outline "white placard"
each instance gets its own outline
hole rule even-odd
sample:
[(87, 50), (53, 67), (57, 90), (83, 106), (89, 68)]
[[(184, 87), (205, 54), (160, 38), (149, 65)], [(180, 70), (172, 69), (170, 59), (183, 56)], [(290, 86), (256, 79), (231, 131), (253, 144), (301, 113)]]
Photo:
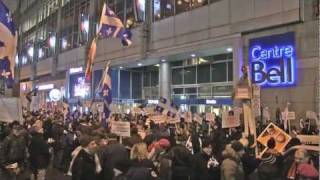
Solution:
[(112, 121), (111, 124), (111, 132), (119, 136), (126, 137), (130, 137), (130, 123), (128, 122), (116, 121)]
[(22, 108), (21, 103), (19, 98), (0, 98), (0, 121), (9, 122), (17, 121), (21, 122), (23, 120), (22, 115)]
[(223, 111), (222, 114), (222, 128), (230, 128), (239, 127), (240, 125), (240, 119), (238, 115), (236, 114), (238, 113), (234, 113), (234, 115), (229, 115), (229, 112), (227, 111)]
[(211, 113), (206, 113), (206, 120), (209, 121), (214, 122), (215, 120), (215, 114)]

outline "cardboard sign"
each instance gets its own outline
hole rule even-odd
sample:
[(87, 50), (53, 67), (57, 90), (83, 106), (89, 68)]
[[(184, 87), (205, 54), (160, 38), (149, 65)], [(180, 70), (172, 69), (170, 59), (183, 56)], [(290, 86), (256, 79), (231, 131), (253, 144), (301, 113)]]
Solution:
[(142, 114), (143, 113), (142, 109), (137, 107), (133, 107), (132, 109), (132, 113), (135, 114)]
[(311, 111), (307, 111), (306, 114), (306, 118), (309, 119), (318, 120), (317, 115), (315, 112)]
[(185, 112), (184, 115), (185, 122), (190, 123), (192, 122), (192, 113), (190, 112)]
[(288, 112), (287, 116), (285, 112), (282, 112), (282, 115), (283, 119), (292, 120), (296, 119), (295, 114), (295, 112), (291, 111), (293, 112)]
[(235, 99), (249, 99), (251, 98), (250, 93), (250, 88), (248, 87), (237, 87), (236, 90), (235, 95)]
[(130, 123), (128, 122), (116, 121), (112, 121), (111, 124), (111, 132), (119, 136), (126, 137), (130, 137)]
[(260, 143), (264, 146), (267, 146), (267, 143), (270, 138), (274, 138), (276, 141), (276, 145), (275, 149), (279, 152), (283, 152), (283, 151), (285, 147), (289, 142), (291, 140), (291, 136), (290, 136), (284, 131), (274, 124), (272, 123), (270, 123), (258, 137), (257, 140)]
[(22, 108), (21, 103), (19, 98), (6, 98), (2, 97), (4, 98), (0, 98), (0, 121), (9, 122), (17, 121), (21, 122), (23, 120), (22, 115)]
[(240, 125), (240, 120), (239, 116), (235, 113), (232, 115), (227, 111), (223, 111), (222, 114), (222, 128), (230, 128), (239, 127)]
[(215, 120), (215, 114), (211, 113), (206, 113), (206, 120), (212, 122), (216, 121)]
[(203, 119), (202, 118), (199, 114), (195, 113), (197, 114), (194, 114), (194, 118), (193, 119), (194, 121), (200, 123), (198, 124), (202, 124)]
[(301, 142), (303, 144), (315, 145), (319, 145), (320, 140), (320, 136), (314, 135), (297, 135), (297, 137)]
[(167, 116), (165, 115), (155, 115), (149, 118), (153, 121), (155, 122), (153, 123), (160, 124), (165, 123), (167, 119)]
[(144, 109), (144, 110), (147, 116), (148, 115), (153, 115), (155, 113), (154, 108), (155, 107), (147, 107), (145, 108)]

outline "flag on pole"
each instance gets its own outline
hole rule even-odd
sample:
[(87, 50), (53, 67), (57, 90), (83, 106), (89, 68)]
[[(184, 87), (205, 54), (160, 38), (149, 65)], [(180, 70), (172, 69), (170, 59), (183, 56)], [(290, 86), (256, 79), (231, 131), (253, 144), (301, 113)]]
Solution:
[(62, 101), (63, 105), (63, 108), (64, 120), (66, 120), (68, 115), (70, 112), (68, 101), (63, 95)]
[(111, 72), (109, 66), (109, 62), (106, 67), (105, 72), (103, 78), (102, 88), (101, 92), (103, 97), (104, 103), (103, 111), (104, 117), (103, 121), (102, 122), (102, 126), (106, 128), (107, 128), (107, 121), (111, 113), (110, 104), (111, 106), (112, 100), (112, 94), (111, 77)]
[(12, 20), (10, 11), (9, 10), (1, 0), (0, 3), (0, 77), (5, 77), (6, 79), (6, 84), (8, 88), (12, 88), (14, 75), (14, 70), (16, 54), (17, 42), (17, 34), (15, 25)]
[(85, 74), (85, 78), (86, 82), (90, 82), (92, 73), (93, 63), (94, 60), (96, 55), (97, 46), (96, 42), (97, 44), (97, 38), (94, 38), (92, 42), (88, 53), (88, 57), (86, 58), (88, 58), (86, 70)]
[(112, 10), (108, 7), (106, 2), (105, 1), (103, 8), (101, 17), (100, 21), (99, 30), (99, 35), (101, 35), (104, 37), (110, 37), (117, 38), (121, 38), (121, 41), (124, 46), (129, 46), (132, 44), (131, 37), (132, 39), (132, 34), (130, 30), (131, 29), (126, 29), (121, 21)]

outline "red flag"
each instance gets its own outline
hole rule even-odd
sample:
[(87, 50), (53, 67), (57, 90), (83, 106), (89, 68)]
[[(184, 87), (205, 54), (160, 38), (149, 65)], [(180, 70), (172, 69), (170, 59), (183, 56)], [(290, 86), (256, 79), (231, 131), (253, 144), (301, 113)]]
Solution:
[(86, 68), (85, 77), (86, 81), (90, 81), (91, 79), (92, 70), (93, 64), (94, 58), (95, 60), (97, 46), (96, 43), (97, 39), (95, 38), (94, 38), (91, 44), (88, 55), (87, 67)]

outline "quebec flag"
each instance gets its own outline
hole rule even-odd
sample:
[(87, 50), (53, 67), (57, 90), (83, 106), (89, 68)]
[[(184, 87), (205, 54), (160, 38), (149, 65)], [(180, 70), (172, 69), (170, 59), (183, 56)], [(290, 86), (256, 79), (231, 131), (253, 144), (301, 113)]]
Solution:
[(14, 75), (13, 72), (14, 72), (15, 60), (17, 44), (17, 34), (15, 26), (12, 20), (10, 11), (9, 10), (1, 0), (0, 1), (0, 77), (5, 77), (6, 79), (6, 84), (8, 88), (12, 88)]
[(99, 35), (109, 38), (110, 37), (117, 38), (121, 38), (121, 41), (124, 46), (130, 46), (132, 43), (131, 39), (132, 35), (129, 29), (126, 29), (121, 21), (112, 10), (108, 7), (106, 3), (104, 3), (104, 4), (100, 21), (99, 30)]
[(103, 107), (103, 112), (104, 116), (102, 124), (103, 127), (107, 128), (107, 121), (111, 113), (111, 111), (110, 106), (112, 102), (112, 94), (111, 77), (111, 72), (109, 66), (109, 62), (107, 66), (106, 65), (105, 73), (103, 77), (102, 88), (101, 92), (103, 97), (104, 106)]

